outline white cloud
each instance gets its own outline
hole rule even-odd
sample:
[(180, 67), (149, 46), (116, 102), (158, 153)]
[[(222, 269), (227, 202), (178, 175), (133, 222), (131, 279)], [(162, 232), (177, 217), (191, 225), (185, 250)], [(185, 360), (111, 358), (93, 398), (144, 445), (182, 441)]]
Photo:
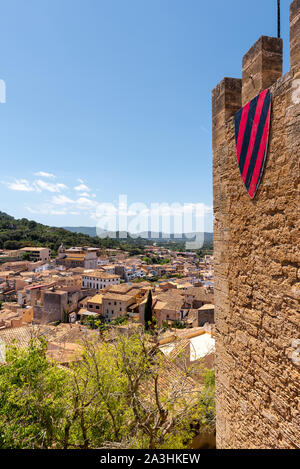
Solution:
[(55, 177), (55, 175), (51, 173), (41, 171), (36, 173), (35, 172), (35, 176), (37, 176), (41, 177), (54, 179)]
[(75, 202), (75, 201), (63, 195), (59, 195), (57, 196), (53, 196), (51, 200), (52, 203), (56, 205), (74, 204)]
[(66, 215), (66, 210), (57, 210), (51, 209), (50, 212), (51, 215)]
[(81, 197), (76, 200), (76, 207), (81, 210), (87, 210), (93, 208), (94, 208), (97, 206), (97, 202), (95, 201), (93, 201), (85, 197)]
[(19, 191), (31, 192), (35, 190), (26, 179), (15, 179), (15, 181), (10, 183), (5, 183), (8, 187), (8, 188), (12, 190)]
[(25, 205), (25, 209), (29, 211), (30, 213), (34, 214), (39, 213), (39, 211), (34, 209), (30, 207)]
[(90, 215), (94, 212), (98, 204), (98, 202), (87, 197), (79, 197), (75, 201), (63, 194), (59, 194), (57, 195), (53, 195), (47, 202), (31, 206), (26, 205), (25, 207), (29, 212), (33, 214), (54, 215), (60, 216), (61, 215), (79, 215), (83, 213)]
[(61, 190), (69, 189), (68, 188), (65, 184), (59, 183), (50, 183), (42, 180), (38, 180), (34, 182), (37, 191), (46, 190), (50, 192), (61, 192)]
[(41, 214), (45, 215), (49, 215), (50, 213), (50, 209), (48, 205), (41, 205), (33, 207), (32, 207), (25, 205), (25, 209), (28, 211), (33, 214), (37, 214), (41, 215)]
[(57, 208), (50, 205), (52, 204), (45, 203), (47, 204), (42, 204), (34, 207), (34, 208), (27, 205), (25, 205), (25, 209), (31, 213), (33, 214), (46, 215), (64, 215), (68, 214), (66, 208)]
[(65, 184), (48, 182), (40, 179), (30, 182), (26, 179), (16, 179), (11, 182), (1, 181), (1, 183), (6, 185), (10, 189), (15, 191), (34, 192), (40, 192), (43, 190), (48, 191), (53, 193), (68, 189), (68, 188)]
[(82, 183), (79, 185), (74, 187), (74, 191), (75, 190), (79, 192), (90, 192), (90, 191), (89, 187)]

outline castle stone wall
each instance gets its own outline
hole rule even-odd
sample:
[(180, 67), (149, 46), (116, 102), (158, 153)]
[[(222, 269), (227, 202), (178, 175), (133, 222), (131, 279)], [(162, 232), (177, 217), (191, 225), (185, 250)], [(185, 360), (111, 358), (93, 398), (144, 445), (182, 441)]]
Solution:
[[(299, 238), (300, 124), (300, 0), (295, 0), (290, 6), (291, 44), (291, 70), (281, 77), (282, 43), (276, 38), (262, 37), (245, 56), (243, 62), (243, 79), (225, 78), (212, 92), (213, 116), (213, 160), (215, 287), (217, 448), (300, 448), (300, 423), (299, 378), (300, 362), (299, 307), (300, 301)], [(255, 198), (251, 200), (244, 187), (237, 164), (235, 144), (234, 113), (250, 99), (270, 85), (272, 96), (272, 111), (268, 153), (263, 177)], [(252, 78), (245, 72), (248, 63), (252, 70)], [(261, 60), (263, 55), (268, 56), (268, 60)]]

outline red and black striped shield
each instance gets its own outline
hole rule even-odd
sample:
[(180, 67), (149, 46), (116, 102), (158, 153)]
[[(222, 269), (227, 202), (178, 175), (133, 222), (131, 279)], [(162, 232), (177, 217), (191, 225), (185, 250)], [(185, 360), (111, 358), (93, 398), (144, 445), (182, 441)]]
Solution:
[(240, 173), (246, 189), (251, 199), (253, 199), (259, 186), (263, 172), (266, 158), (270, 125), (271, 101), (271, 95), (269, 89), (266, 89), (247, 104), (235, 114), (235, 134), (237, 157)]

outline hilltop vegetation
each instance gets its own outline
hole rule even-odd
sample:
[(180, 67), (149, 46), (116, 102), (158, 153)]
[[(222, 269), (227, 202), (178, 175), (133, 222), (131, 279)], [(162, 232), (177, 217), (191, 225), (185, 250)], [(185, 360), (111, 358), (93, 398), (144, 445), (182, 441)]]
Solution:
[[(111, 248), (119, 248), (129, 253), (129, 255), (135, 255), (144, 254), (144, 246), (154, 244), (154, 241), (146, 238), (132, 238), (128, 235), (126, 239), (118, 239), (118, 231), (115, 238), (101, 238), (97, 236), (91, 236), (85, 233), (72, 231), (62, 228), (48, 226), (25, 218), (17, 219), (5, 213), (0, 211), (0, 249), (19, 249), (26, 246), (33, 246), (46, 247), (50, 248), (53, 256), (55, 256), (60, 245), (62, 242), (66, 247), (77, 246), (87, 246), (96, 247), (100, 249)], [(175, 251), (185, 251), (185, 246), (184, 242), (159, 240), (161, 241), (155, 243), (161, 245), (165, 248)], [(212, 254), (212, 243), (209, 239), (199, 251), (198, 255)]]
[(121, 240), (108, 238), (102, 239), (98, 237), (92, 237), (86, 234), (71, 232), (62, 228), (53, 227), (47, 226), (25, 218), (19, 219), (12, 217), (3, 212), (0, 212), (0, 249), (19, 249), (26, 246), (38, 246), (50, 248), (53, 255), (56, 255), (58, 248), (62, 242), (66, 247), (77, 246), (88, 246), (100, 248), (119, 248), (128, 251), (131, 255), (144, 254), (143, 245), (146, 244), (146, 240), (139, 239), (135, 240)]

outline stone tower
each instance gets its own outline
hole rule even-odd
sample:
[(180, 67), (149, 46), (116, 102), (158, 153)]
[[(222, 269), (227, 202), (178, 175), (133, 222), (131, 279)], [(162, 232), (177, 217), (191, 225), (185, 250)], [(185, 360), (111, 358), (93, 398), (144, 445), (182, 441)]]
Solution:
[[(299, 223), (300, 201), (299, 194), (300, 162), (300, 0), (294, 0), (290, 6), (290, 70), (282, 77), (282, 39), (262, 36), (244, 56), (242, 64), (242, 79), (224, 78), (212, 93), (213, 143), (214, 232), (215, 280), (217, 448), (300, 448), (299, 354), (300, 350), (299, 321), (300, 280), (299, 259)], [(251, 200), (244, 187), (237, 164), (235, 142), (234, 113), (268, 86), (272, 96), (271, 128), (269, 138), (269, 146), (263, 178), (255, 198)]]

